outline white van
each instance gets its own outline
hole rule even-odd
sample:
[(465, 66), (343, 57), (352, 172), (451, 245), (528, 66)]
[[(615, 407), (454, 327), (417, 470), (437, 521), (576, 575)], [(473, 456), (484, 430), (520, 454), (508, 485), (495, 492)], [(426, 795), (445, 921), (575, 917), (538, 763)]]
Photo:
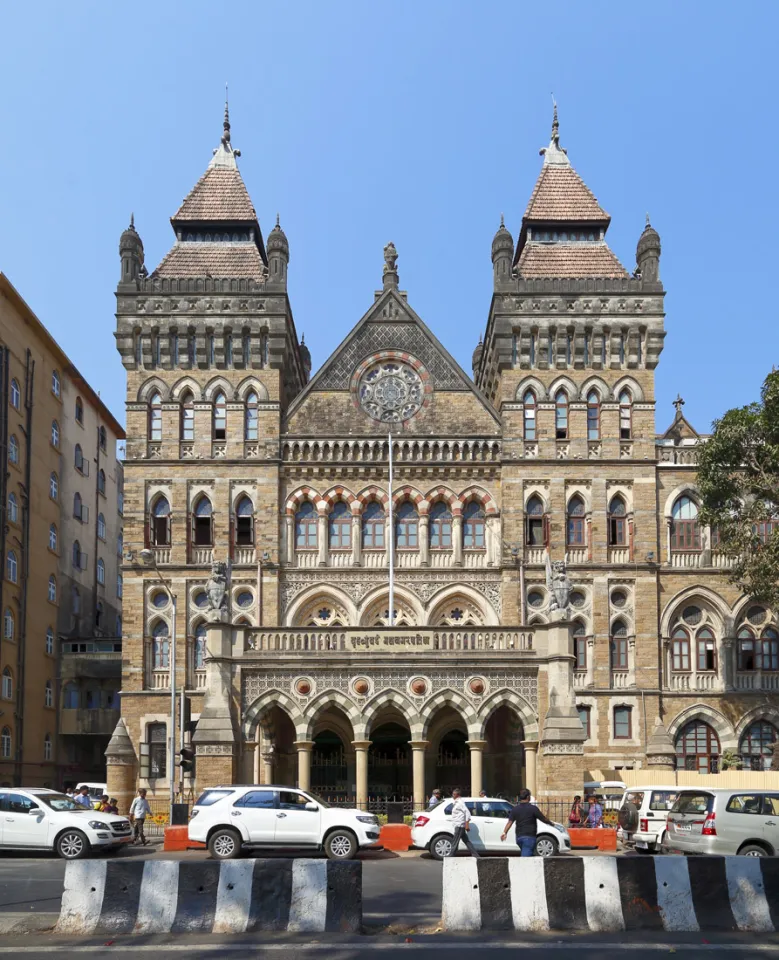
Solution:
[(639, 853), (662, 853), (666, 843), (666, 823), (668, 815), (683, 788), (673, 785), (632, 786), (625, 791), (618, 815), (619, 830), (618, 836), (626, 846), (634, 846)]

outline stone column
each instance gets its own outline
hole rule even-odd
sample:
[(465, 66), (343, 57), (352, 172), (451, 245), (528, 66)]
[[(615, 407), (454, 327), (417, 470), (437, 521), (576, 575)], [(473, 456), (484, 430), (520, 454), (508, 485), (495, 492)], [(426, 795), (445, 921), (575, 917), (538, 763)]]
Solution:
[(535, 797), (537, 788), (537, 778), (536, 765), (537, 753), (539, 745), (538, 741), (522, 741), (525, 753), (525, 787), (530, 791), (531, 796)]
[(311, 770), (311, 755), (314, 744), (314, 741), (295, 741), (293, 744), (297, 751), (298, 771), (298, 782), (297, 786), (302, 790), (310, 790)]
[(352, 503), (351, 531), (352, 545), (352, 558), (351, 562), (353, 566), (361, 566), (361, 518), (359, 512), (360, 504), (358, 500)]
[(627, 682), (629, 687), (634, 687), (637, 685), (636, 676), (636, 637), (631, 635), (628, 639), (628, 673)]
[(318, 535), (317, 539), (318, 547), (318, 566), (327, 566), (328, 560), (328, 519), (326, 514), (322, 513), (318, 516)]
[(483, 787), (483, 751), (488, 741), (478, 740), (468, 740), (468, 745), (470, 752), (471, 782), (471, 795), (477, 798)]
[(234, 728), (232, 708), (232, 626), (222, 622), (208, 624), (206, 640), (206, 690), (200, 715), (192, 741), (196, 755), (196, 773), (198, 790), (215, 785), (235, 782), (237, 741)]
[(258, 765), (257, 761), (258, 747), (258, 743), (254, 741), (246, 741), (243, 745), (243, 758), (241, 775), (245, 783), (258, 783), (257, 775)]
[(137, 773), (138, 769), (137, 756), (131, 740), (124, 720), (120, 718), (105, 752), (107, 771), (107, 780), (106, 789), (110, 797), (116, 798), (120, 814), (126, 815), (136, 792)]
[(735, 690), (735, 664), (734, 659), (737, 649), (737, 639), (732, 636), (723, 636), (721, 640), (720, 649), (720, 673), (722, 685), (725, 692), (729, 692)]
[(356, 793), (356, 804), (359, 809), (365, 809), (367, 806), (368, 792), (368, 750), (372, 741), (366, 740), (364, 741), (353, 741), (352, 745), (355, 751), (355, 771)]
[(453, 560), (454, 566), (462, 566), (463, 562), (463, 520), (461, 512), (453, 515), (452, 524)]
[(285, 528), (286, 558), (287, 564), (291, 566), (295, 564), (295, 542), (294, 517), (290, 515), (285, 515)]
[(595, 651), (595, 636), (590, 636), (586, 638), (587, 650), (586, 673), (586, 684), (589, 688), (594, 686), (594, 675), (595, 663), (594, 659)]
[(419, 558), (420, 566), (429, 566), (430, 562), (429, 555), (429, 518), (427, 514), (421, 514), (419, 518)]
[(274, 781), (273, 763), (274, 765), (274, 752), (271, 750), (261, 754), (262, 768), (261, 768), (263, 784), (272, 784)]
[(426, 801), (425, 778), (425, 751), (430, 741), (421, 740), (419, 741), (410, 741), (412, 752), (413, 796), (413, 804), (415, 810), (419, 810), (424, 809)]

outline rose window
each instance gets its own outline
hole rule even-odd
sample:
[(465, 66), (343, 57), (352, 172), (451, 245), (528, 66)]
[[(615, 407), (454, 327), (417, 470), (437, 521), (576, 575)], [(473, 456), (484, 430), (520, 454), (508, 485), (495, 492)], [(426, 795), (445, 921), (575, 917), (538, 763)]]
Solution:
[(382, 361), (372, 366), (362, 375), (358, 387), (359, 406), (372, 418), (379, 421), (389, 423), (401, 422), (409, 419), (417, 413), (422, 405), (424, 397), (424, 388), (420, 375), (409, 365), (396, 361)]

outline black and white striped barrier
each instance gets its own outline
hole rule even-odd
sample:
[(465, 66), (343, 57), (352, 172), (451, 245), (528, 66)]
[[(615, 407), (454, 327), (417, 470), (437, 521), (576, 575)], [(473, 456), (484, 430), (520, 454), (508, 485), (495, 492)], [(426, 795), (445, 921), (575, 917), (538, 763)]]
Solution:
[(362, 864), (358, 861), (336, 861), (305, 859), (241, 859), (221, 862), (139, 861), (87, 860), (67, 863), (60, 916), (54, 932), (78, 935), (186, 932), (240, 933), (253, 931), (322, 932), (359, 933), (362, 925)]
[(779, 931), (779, 858), (665, 856), (661, 857), (508, 858), (492, 859), (451, 858), (444, 861), (442, 926), (446, 931), (493, 930), (544, 931), (551, 930), (612, 931), (639, 929), (674, 931)]

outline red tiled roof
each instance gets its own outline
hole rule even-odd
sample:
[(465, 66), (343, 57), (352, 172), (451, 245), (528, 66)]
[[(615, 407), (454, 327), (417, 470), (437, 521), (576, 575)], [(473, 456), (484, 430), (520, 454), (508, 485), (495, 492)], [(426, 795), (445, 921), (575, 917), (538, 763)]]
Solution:
[(257, 221), (257, 215), (239, 171), (234, 167), (213, 166), (208, 168), (185, 199), (176, 214), (172, 217), (172, 221)]
[(580, 278), (589, 277), (626, 278), (630, 276), (618, 259), (605, 243), (558, 243), (550, 244), (529, 242), (524, 246), (517, 265), (520, 276), (527, 278), (549, 277), (560, 278)]
[(254, 243), (213, 243), (185, 242), (176, 244), (163, 259), (152, 275), (154, 277), (185, 278), (189, 277), (244, 278), (262, 279), (264, 275), (264, 264), (258, 248)]
[(536, 183), (524, 215), (524, 220), (537, 221), (609, 221), (610, 217), (600, 206), (595, 197), (573, 168), (569, 166), (544, 165)]

